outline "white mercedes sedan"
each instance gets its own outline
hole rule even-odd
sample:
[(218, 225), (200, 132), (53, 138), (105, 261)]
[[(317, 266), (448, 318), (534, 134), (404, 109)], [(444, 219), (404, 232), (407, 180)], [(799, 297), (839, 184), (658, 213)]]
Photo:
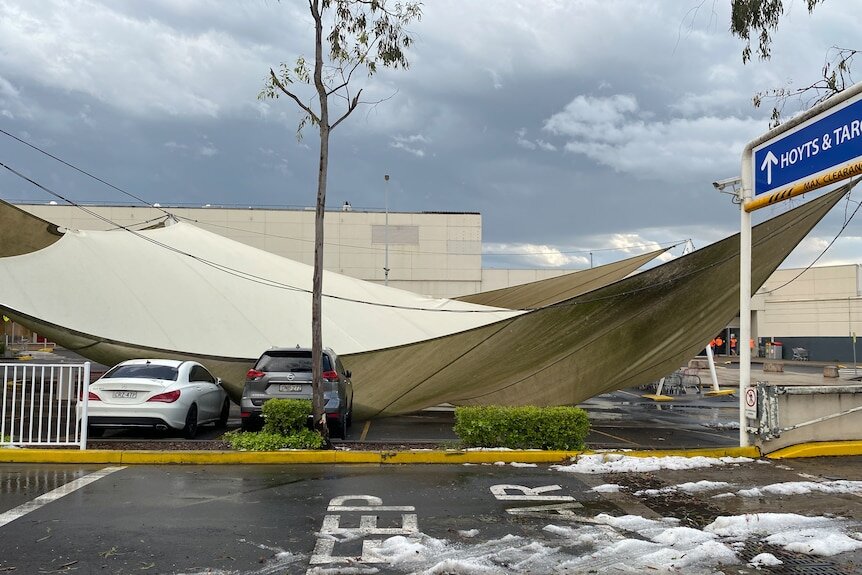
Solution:
[[(120, 363), (109, 370), (100, 378), (89, 386), (88, 403), (88, 434), (98, 438), (107, 428), (149, 428), (164, 431), (181, 431), (186, 438), (195, 438), (199, 425), (212, 422), (221, 427), (226, 426), (230, 408), (230, 400), (219, 379), (215, 377), (202, 365), (196, 362), (161, 359), (135, 359)], [(77, 402), (77, 413), (79, 420), (83, 414), (83, 402)]]

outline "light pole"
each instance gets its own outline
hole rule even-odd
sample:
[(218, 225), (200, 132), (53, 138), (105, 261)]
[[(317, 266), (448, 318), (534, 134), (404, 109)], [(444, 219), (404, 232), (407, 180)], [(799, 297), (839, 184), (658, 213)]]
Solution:
[(389, 240), (389, 222), (388, 199), (388, 183), (390, 176), (385, 173), (384, 178), (385, 183), (384, 187), (385, 197), (385, 248), (384, 273), (384, 285), (388, 285), (389, 266), (388, 262)]

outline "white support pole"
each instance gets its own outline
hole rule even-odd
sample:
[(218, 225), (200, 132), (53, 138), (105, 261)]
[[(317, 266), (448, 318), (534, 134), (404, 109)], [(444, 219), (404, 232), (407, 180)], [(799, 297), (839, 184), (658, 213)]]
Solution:
[(715, 366), (714, 356), (712, 350), (711, 345), (708, 344), (706, 347), (706, 351), (712, 384), (713, 391), (717, 392), (720, 390), (717, 377)]
[(752, 253), (751, 214), (745, 210), (745, 202), (751, 198), (751, 188), (747, 183), (747, 179), (743, 168), (740, 210), (741, 216), (740, 227), (740, 332), (738, 342), (739, 358), (739, 418), (740, 428), (739, 435), (740, 447), (745, 447), (749, 445), (745, 409), (745, 396), (751, 380), (751, 350), (749, 344), (751, 336), (751, 273)]

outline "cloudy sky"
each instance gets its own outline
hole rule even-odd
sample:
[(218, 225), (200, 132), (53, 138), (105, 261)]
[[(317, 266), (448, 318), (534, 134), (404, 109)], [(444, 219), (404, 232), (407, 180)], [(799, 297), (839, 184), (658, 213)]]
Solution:
[[(802, 1), (787, 0), (788, 12), (776, 36), (772, 61), (741, 64), (742, 42), (729, 34), (729, 0), (427, 0), (422, 19), (408, 28), (415, 40), (408, 70), (384, 70), (372, 79), (358, 78), (365, 100), (379, 103), (361, 107), (333, 132), (327, 205), (335, 209), (348, 199), (356, 210), (384, 208), (384, 174), (389, 174), (389, 208), (395, 211), (481, 211), (486, 253), (485, 262), (486, 267), (585, 266), (592, 250), (597, 265), (626, 256), (641, 247), (691, 238), (697, 248), (739, 231), (738, 209), (710, 183), (739, 173), (743, 145), (768, 130), (769, 107), (754, 109), (750, 101), (756, 91), (816, 81), (830, 46), (859, 48), (858, 21), (862, 0), (828, 1), (809, 16)], [(268, 69), (314, 53), (307, 4), (300, 0), (102, 0), (0, 0), (0, 128), (149, 202), (174, 205), (312, 206), (316, 195), (317, 138), (311, 129), (296, 139), (299, 110), (290, 100), (258, 100)], [(0, 133), (0, 160), (75, 202), (122, 202), (131, 200)], [(840, 205), (793, 254), (786, 265), (808, 266), (840, 229), (850, 206)], [(862, 224), (854, 219), (819, 264), (862, 262)], [(54, 198), (5, 170), (0, 170), (0, 199), (47, 202)], [(789, 205), (761, 210), (754, 220), (775, 215)]]

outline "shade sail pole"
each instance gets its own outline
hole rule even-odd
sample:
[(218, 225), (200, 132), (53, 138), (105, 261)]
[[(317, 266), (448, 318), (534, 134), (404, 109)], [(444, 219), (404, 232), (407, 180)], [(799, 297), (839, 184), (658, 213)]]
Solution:
[(741, 215), (740, 226), (740, 333), (738, 348), (740, 357), (739, 368), (739, 437), (740, 447), (745, 447), (749, 445), (745, 404), (746, 390), (750, 386), (751, 376), (751, 349), (748, 343), (751, 338), (751, 277), (752, 245), (751, 214), (745, 210), (745, 202), (751, 198), (751, 187), (747, 185), (745, 174), (745, 167), (743, 167), (742, 185), (740, 192), (740, 211)]

